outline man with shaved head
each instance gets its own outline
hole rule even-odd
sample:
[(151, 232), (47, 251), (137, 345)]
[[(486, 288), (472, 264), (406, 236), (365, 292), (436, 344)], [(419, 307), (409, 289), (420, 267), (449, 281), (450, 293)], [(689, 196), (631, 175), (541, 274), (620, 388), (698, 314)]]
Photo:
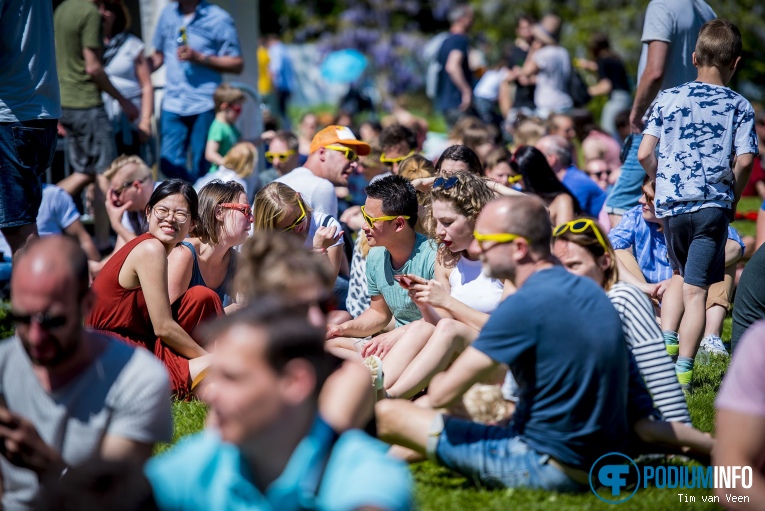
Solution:
[(96, 457), (118, 460), (132, 460), (141, 463), (148, 459), (156, 442), (169, 441), (172, 433), (169, 379), (162, 365), (146, 350), (137, 350), (106, 336), (87, 332), (82, 325), (94, 299), (89, 290), (87, 257), (75, 242), (65, 237), (50, 236), (31, 243), (14, 265), (11, 281), (11, 316), (16, 326), (16, 336), (0, 342), (0, 459), (2, 508), (8, 510), (32, 509), (40, 480), (47, 476), (59, 477), (69, 467)]
[[(588, 470), (601, 455), (624, 448), (627, 435), (628, 358), (619, 315), (598, 285), (590, 279), (575, 276), (556, 263), (550, 251), (552, 233), (549, 217), (541, 200), (529, 196), (498, 199), (485, 207), (478, 218), (470, 253), (480, 257), (491, 278), (510, 279), (518, 289), (498, 306), (471, 347), (464, 351), (447, 371), (433, 378), (428, 394), (432, 408), (448, 407), (475, 383), (507, 363), (518, 383), (519, 402), (509, 427), (491, 426), (458, 419), (400, 400), (383, 400), (376, 405), (378, 432), (383, 439), (426, 454), (432, 459), (489, 487), (525, 487), (559, 491), (583, 491), (588, 488)], [(644, 413), (642, 401), (637, 414)]]

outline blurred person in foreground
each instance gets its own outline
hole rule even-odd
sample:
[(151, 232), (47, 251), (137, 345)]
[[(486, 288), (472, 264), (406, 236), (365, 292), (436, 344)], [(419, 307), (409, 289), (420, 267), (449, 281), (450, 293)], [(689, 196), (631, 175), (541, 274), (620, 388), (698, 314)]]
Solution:
[(411, 477), (405, 465), (385, 455), (387, 446), (356, 429), (339, 434), (318, 415), (320, 392), (325, 380), (337, 363), (323, 348), (323, 330), (308, 322), (306, 307), (289, 307), (277, 301), (259, 300), (212, 325), (209, 337), (216, 342), (216, 356), (211, 369), (216, 384), (207, 399), (217, 423), (215, 427), (188, 438), (168, 453), (150, 461), (146, 468), (160, 509), (206, 510), (211, 509), (277, 509), (281, 510), (320, 509), (346, 510), (359, 509), (403, 510), (411, 508)]
[(83, 329), (83, 320), (94, 302), (94, 295), (90, 292), (87, 259), (74, 241), (54, 235), (32, 243), (18, 259), (12, 277), (11, 317), (16, 324), (16, 336), (0, 343), (0, 458), (2, 506), (6, 511), (31, 510), (41, 480), (46, 477), (58, 478), (69, 468), (96, 457), (142, 463), (149, 458), (155, 443), (170, 441), (172, 432), (169, 379), (162, 366), (148, 352), (129, 347), (110, 337)]

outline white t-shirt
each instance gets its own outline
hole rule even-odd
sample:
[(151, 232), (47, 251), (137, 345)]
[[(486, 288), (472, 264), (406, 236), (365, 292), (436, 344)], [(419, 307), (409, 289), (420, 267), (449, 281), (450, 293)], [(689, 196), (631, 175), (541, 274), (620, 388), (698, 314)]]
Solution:
[[(111, 435), (143, 443), (167, 442), (172, 439), (172, 424), (169, 377), (162, 364), (149, 351), (133, 348), (109, 337), (104, 352), (77, 377), (65, 386), (49, 394), (43, 389), (34, 374), (31, 363), (17, 337), (0, 341), (0, 391), (5, 396), (9, 410), (31, 421), (44, 442), (58, 451), (68, 465), (80, 464), (98, 455), (104, 436)], [(39, 485), (37, 477), (31, 470), (17, 468), (0, 455), (3, 485), (2, 506), (8, 510), (21, 510), (32, 509), (33, 501)]]
[(661, 86), (661, 90), (677, 86), (695, 79), (697, 75), (696, 69), (692, 62), (692, 56), (701, 26), (707, 21), (716, 18), (716, 14), (704, 0), (651, 0), (647, 7), (641, 39), (642, 49), (638, 70), (637, 81), (641, 79), (647, 63), (648, 43), (652, 41), (663, 41), (669, 43), (669, 47)]
[(286, 174), (274, 180), (285, 184), (302, 195), (312, 209), (316, 212), (321, 212), (337, 218), (338, 214), (338, 203), (333, 184), (329, 180), (318, 177), (310, 170), (304, 167), (299, 167)]
[(547, 113), (557, 112), (573, 106), (573, 102), (568, 92), (571, 72), (571, 61), (567, 50), (561, 46), (554, 45), (544, 47), (533, 53), (531, 59), (539, 66), (534, 97), (536, 108)]
[[(313, 237), (320, 226), (328, 227), (336, 227), (336, 236), (342, 229), (340, 223), (333, 217), (322, 213), (314, 211), (311, 215), (309, 229), (305, 244), (305, 248), (312, 249), (313, 247)], [(338, 241), (329, 248), (337, 246), (344, 245), (344, 241), (342, 236), (340, 236)]]
[[(132, 102), (140, 112), (142, 105), (142, 90), (135, 71), (135, 59), (144, 52), (145, 46), (143, 42), (131, 33), (118, 50), (115, 56), (104, 69), (113, 85), (124, 97)], [(117, 100), (102, 91), (102, 98), (105, 109), (110, 120), (117, 118), (123, 112)], [(141, 119), (136, 119), (135, 124)]]
[(502, 82), (510, 71), (504, 67), (500, 69), (490, 69), (485, 72), (474, 88), (474, 96), (491, 101), (497, 101), (499, 93), (499, 89)]

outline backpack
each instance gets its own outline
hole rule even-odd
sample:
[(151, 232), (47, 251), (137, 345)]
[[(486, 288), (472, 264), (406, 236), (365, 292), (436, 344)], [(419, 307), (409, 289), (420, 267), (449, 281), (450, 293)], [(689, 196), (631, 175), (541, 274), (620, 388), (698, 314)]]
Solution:
[(445, 40), (450, 36), (450, 32), (442, 32), (432, 38), (424, 47), (422, 54), (427, 64), (426, 77), (425, 83), (426, 87), (426, 96), (431, 99), (435, 99), (437, 94), (439, 76), (444, 66), (439, 61), (439, 56), (440, 50)]
[(587, 89), (588, 89), (586, 82), (580, 74), (572, 66), (570, 74), (569, 87), (569, 94), (571, 97), (575, 108), (585, 107), (590, 102), (592, 98)]

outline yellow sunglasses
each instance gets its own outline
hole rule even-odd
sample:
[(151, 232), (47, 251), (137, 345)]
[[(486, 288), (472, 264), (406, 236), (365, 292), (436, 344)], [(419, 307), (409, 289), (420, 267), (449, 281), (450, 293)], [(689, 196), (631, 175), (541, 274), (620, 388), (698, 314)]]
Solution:
[(297, 219), (289, 226), (284, 229), (283, 228), (283, 232), (287, 232), (292, 230), (296, 228), (306, 217), (306, 212), (303, 206), (302, 201), (298, 197), (298, 204), (300, 208), (301, 213)]
[(520, 174), (517, 175), (508, 177), (508, 184), (512, 185), (517, 183), (521, 181), (524, 177)]
[(357, 160), (357, 153), (353, 150), (345, 146), (339, 145), (328, 145), (324, 148), (344, 153), (346, 159), (352, 162)]
[(415, 154), (415, 150), (411, 150), (407, 155), (398, 157), (386, 157), (385, 153), (382, 153), (380, 157), (380, 162), (387, 164), (393, 164), (398, 163)]
[(553, 234), (554, 237), (558, 237), (569, 231), (574, 234), (580, 234), (589, 228), (593, 231), (598, 242), (605, 252), (608, 252), (608, 247), (600, 231), (600, 229), (592, 219), (586, 218), (584, 219), (573, 220), (558, 226), (554, 229)]
[(269, 152), (271, 151), (265, 152), (265, 157), (268, 162), (272, 163), (276, 157), (281, 160), (285, 160), (289, 158), (295, 154), (295, 150), (290, 150), (283, 153)]
[(374, 228), (374, 223), (380, 221), (389, 221), (394, 220), (400, 217), (406, 220), (410, 220), (410, 216), (404, 215), (396, 215), (388, 216), (372, 217), (366, 214), (365, 210), (365, 206), (361, 206), (361, 211), (364, 218), (368, 226), (372, 229)]
[(500, 233), (482, 234), (476, 231), (473, 231), (473, 236), (482, 251), (484, 250), (483, 243), (485, 242), (492, 241), (497, 244), (503, 244), (511, 242), (517, 239), (523, 239), (529, 241), (525, 237), (517, 234), (509, 233)]

